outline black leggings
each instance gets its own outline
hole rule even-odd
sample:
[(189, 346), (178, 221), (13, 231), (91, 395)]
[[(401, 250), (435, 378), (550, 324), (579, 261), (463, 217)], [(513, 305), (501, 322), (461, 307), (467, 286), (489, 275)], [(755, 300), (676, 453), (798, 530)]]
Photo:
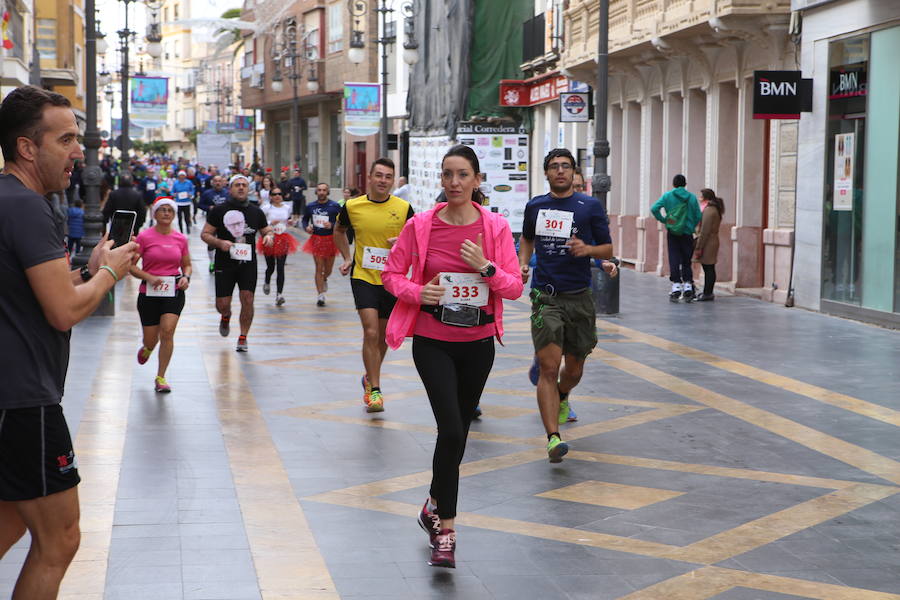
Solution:
[(715, 264), (701, 264), (704, 272), (704, 287), (703, 294), (708, 296), (713, 294), (716, 281), (716, 275)]
[(273, 273), (277, 268), (276, 285), (278, 294), (282, 294), (285, 281), (285, 273), (286, 255), (280, 256), (265, 256), (266, 264), (267, 265), (265, 273), (265, 283), (269, 284)]
[(178, 205), (178, 219), (179, 231), (183, 233), (185, 232), (184, 230), (182, 221), (184, 221), (187, 229), (187, 233), (190, 234), (191, 228), (192, 217), (191, 216), (191, 206), (184, 206)]
[[(464, 454), (468, 431), (477, 405), (493, 364), (495, 351), (493, 337), (471, 342), (450, 342), (415, 336), (413, 340), (412, 353), (414, 362), (425, 388), (436, 420), (438, 432), (433, 459), (433, 475), (429, 494), (437, 503), (437, 514), (442, 519), (451, 519), (456, 517), (459, 480), (459, 467)], [(421, 314), (419, 318), (433, 318)]]

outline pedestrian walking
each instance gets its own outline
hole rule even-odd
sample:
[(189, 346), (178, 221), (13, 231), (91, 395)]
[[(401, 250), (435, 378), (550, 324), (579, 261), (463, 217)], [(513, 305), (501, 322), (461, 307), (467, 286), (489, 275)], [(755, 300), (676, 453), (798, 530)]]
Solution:
[(116, 211), (120, 210), (127, 211), (133, 211), (137, 213), (132, 234), (137, 235), (144, 223), (146, 216), (146, 207), (141, 193), (133, 187), (133, 179), (131, 173), (123, 172), (119, 177), (119, 188), (111, 192), (102, 210), (105, 225), (109, 223)]
[[(389, 158), (379, 158), (372, 164), (368, 177), (368, 194), (348, 200), (342, 208), (337, 220), (335, 242), (344, 260), (340, 268), (341, 275), (350, 274), (355, 305), (363, 328), (363, 342), (362, 355), (365, 371), (361, 381), (364, 392), (363, 398), (367, 412), (380, 412), (384, 410), (384, 400), (380, 386), (381, 366), (387, 351), (385, 327), (397, 299), (384, 289), (381, 274), (385, 267), (390, 249), (406, 222), (414, 213), (408, 202), (390, 194), (394, 182), (395, 166)], [(346, 231), (352, 227), (356, 237), (354, 254), (351, 258)]]
[(276, 280), (276, 295), (275, 306), (282, 306), (285, 302), (283, 295), (285, 280), (285, 266), (287, 256), (296, 252), (298, 247), (297, 241), (292, 234), (287, 231), (287, 227), (294, 224), (291, 212), (291, 207), (283, 202), (283, 196), (280, 190), (276, 190), (269, 197), (269, 201), (262, 209), (274, 234), (274, 241), (268, 247), (260, 237), (257, 243), (257, 249), (264, 257), (267, 265), (263, 288), (264, 294), (269, 295), (272, 274), (277, 271)]
[(31, 543), (11, 596), (17, 600), (51, 600), (57, 598), (61, 581), (80, 543), (78, 485), (80, 481), (73, 444), (61, 405), (69, 358), (71, 328), (92, 314), (137, 257), (137, 244), (130, 242), (112, 250), (112, 242), (103, 237), (92, 252), (87, 265), (72, 272), (62, 241), (64, 222), (55, 220), (47, 195), (67, 189), (75, 160), (83, 160), (79, 126), (69, 100), (60, 94), (28, 85), (9, 92), (0, 106), (0, 146), (5, 164), (0, 180), (0, 303), (0, 375), (5, 383), (0, 391), (0, 559), (28, 530)]
[(701, 192), (702, 201), (705, 205), (702, 210), (702, 216), (700, 224), (700, 228), (695, 247), (693, 260), (701, 264), (704, 274), (704, 286), (703, 293), (697, 297), (697, 301), (711, 301), (715, 300), (714, 289), (716, 278), (716, 265), (719, 246), (719, 229), (725, 210), (723, 199), (717, 197), (713, 190), (704, 187)]
[(606, 211), (596, 198), (574, 191), (575, 159), (568, 149), (558, 148), (548, 153), (543, 162), (544, 171), (550, 186), (550, 193), (532, 198), (526, 205), (519, 254), (520, 269), (523, 282), (529, 278), (531, 253), (537, 254), (530, 296), (532, 302), (531, 333), (539, 367), (537, 402), (548, 440), (547, 449), (550, 462), (560, 462), (569, 449), (559, 433), (559, 424), (567, 422), (569, 415), (568, 396), (581, 379), (586, 358), (597, 344), (595, 320), (596, 314), (590, 291), (591, 279), (591, 259), (611, 259), (612, 247)]
[(666, 226), (670, 274), (672, 286), (669, 297), (672, 302), (677, 302), (682, 299), (687, 302), (693, 301), (695, 296), (691, 260), (694, 249), (693, 233), (701, 219), (701, 212), (696, 196), (685, 189), (686, 179), (684, 175), (678, 174), (673, 179), (673, 189), (662, 195), (651, 207), (651, 212), (655, 218)]
[(325, 183), (319, 183), (316, 188), (316, 202), (306, 206), (301, 224), (310, 236), (303, 248), (304, 252), (312, 255), (315, 263), (315, 282), (317, 293), (317, 306), (322, 307), (326, 304), (326, 293), (328, 289), (328, 278), (331, 274), (336, 256), (339, 252), (334, 242), (334, 226), (341, 209), (339, 204), (329, 199), (330, 187)]
[(255, 239), (257, 233), (263, 236), (263, 243), (270, 247), (274, 242), (274, 234), (261, 209), (248, 201), (249, 179), (241, 174), (233, 176), (229, 182), (229, 199), (224, 203), (216, 206), (209, 211), (201, 236), (202, 241), (217, 248), (215, 259), (215, 281), (216, 309), (221, 315), (219, 332), (222, 337), (227, 337), (230, 332), (231, 305), (234, 288), (238, 287), (241, 307), (240, 316), (240, 333), (236, 347), (237, 352), (248, 352), (247, 338), (254, 315), (254, 298), (257, 281), (257, 257)]
[(79, 254), (82, 248), (81, 241), (84, 235), (84, 216), (83, 203), (80, 198), (76, 198), (73, 205), (68, 207), (67, 212), (68, 237), (67, 244), (67, 250), (69, 254), (73, 256)]
[(148, 361), (158, 342), (160, 348), (157, 374), (154, 382), (155, 392), (166, 393), (172, 391), (165, 377), (174, 349), (174, 334), (185, 303), (185, 291), (189, 288), (192, 272), (192, 267), (187, 238), (172, 228), (178, 206), (171, 198), (160, 198), (151, 208), (156, 224), (140, 233), (135, 240), (140, 248), (141, 266), (133, 266), (130, 273), (141, 281), (137, 302), (137, 308), (143, 331), (143, 343), (137, 354), (137, 362), (142, 365)]
[(192, 221), (191, 210), (193, 206), (193, 200), (195, 193), (195, 187), (193, 183), (187, 179), (187, 174), (185, 170), (180, 170), (177, 175), (177, 179), (172, 185), (171, 190), (178, 207), (178, 224), (180, 232), (190, 234)]
[(397, 188), (393, 191), (393, 195), (400, 198), (408, 201), (410, 197), (408, 197), (411, 192), (411, 188), (407, 181), (406, 177), (402, 176), (398, 178), (397, 184)]
[(387, 290), (399, 299), (387, 324), (387, 343), (396, 350), (407, 336), (413, 338), (412, 355), (428, 396), (438, 429), (429, 496), (419, 514), (418, 522), (429, 536), (432, 566), (455, 568), (456, 525), (459, 467), (464, 455), (468, 431), (494, 360), (494, 338), (502, 339), (503, 299), (517, 299), (523, 290), (513, 237), (507, 219), (482, 206), (480, 166), (473, 149), (460, 144), (450, 149), (442, 160), (441, 182), (448, 200), (408, 220), (390, 254), (382, 276)]
[(289, 199), (292, 207), (292, 214), (299, 219), (303, 214), (306, 202), (305, 197), (305, 192), (308, 188), (307, 183), (301, 175), (300, 168), (294, 169), (292, 178), (286, 183), (289, 190), (289, 195), (284, 198)]

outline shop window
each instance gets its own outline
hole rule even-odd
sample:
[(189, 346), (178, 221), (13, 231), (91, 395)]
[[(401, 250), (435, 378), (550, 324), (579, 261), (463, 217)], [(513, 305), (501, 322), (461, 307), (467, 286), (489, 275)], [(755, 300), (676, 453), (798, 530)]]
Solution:
[(827, 300), (859, 305), (862, 299), (862, 265), (864, 192), (863, 185), (868, 83), (869, 37), (864, 36), (831, 43), (829, 51), (828, 114), (826, 129), (825, 177), (822, 297)]

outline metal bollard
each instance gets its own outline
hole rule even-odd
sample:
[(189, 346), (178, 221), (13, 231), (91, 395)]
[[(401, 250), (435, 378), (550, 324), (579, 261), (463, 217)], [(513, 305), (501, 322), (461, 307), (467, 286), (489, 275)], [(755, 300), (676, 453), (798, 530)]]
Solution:
[[(591, 283), (591, 291), (596, 312), (602, 315), (613, 315), (619, 313), (619, 300), (621, 272), (615, 277), (610, 277), (599, 265), (599, 259), (595, 259), (591, 267), (592, 274)], [(621, 262), (615, 257), (609, 260), (618, 266)]]

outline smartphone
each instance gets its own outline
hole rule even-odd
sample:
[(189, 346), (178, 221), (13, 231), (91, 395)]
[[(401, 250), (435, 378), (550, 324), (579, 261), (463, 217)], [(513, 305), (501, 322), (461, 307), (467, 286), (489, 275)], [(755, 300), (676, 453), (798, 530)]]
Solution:
[(132, 236), (137, 214), (133, 211), (117, 210), (114, 214), (111, 223), (109, 233), (109, 239), (113, 241), (113, 248), (121, 246), (129, 242)]

